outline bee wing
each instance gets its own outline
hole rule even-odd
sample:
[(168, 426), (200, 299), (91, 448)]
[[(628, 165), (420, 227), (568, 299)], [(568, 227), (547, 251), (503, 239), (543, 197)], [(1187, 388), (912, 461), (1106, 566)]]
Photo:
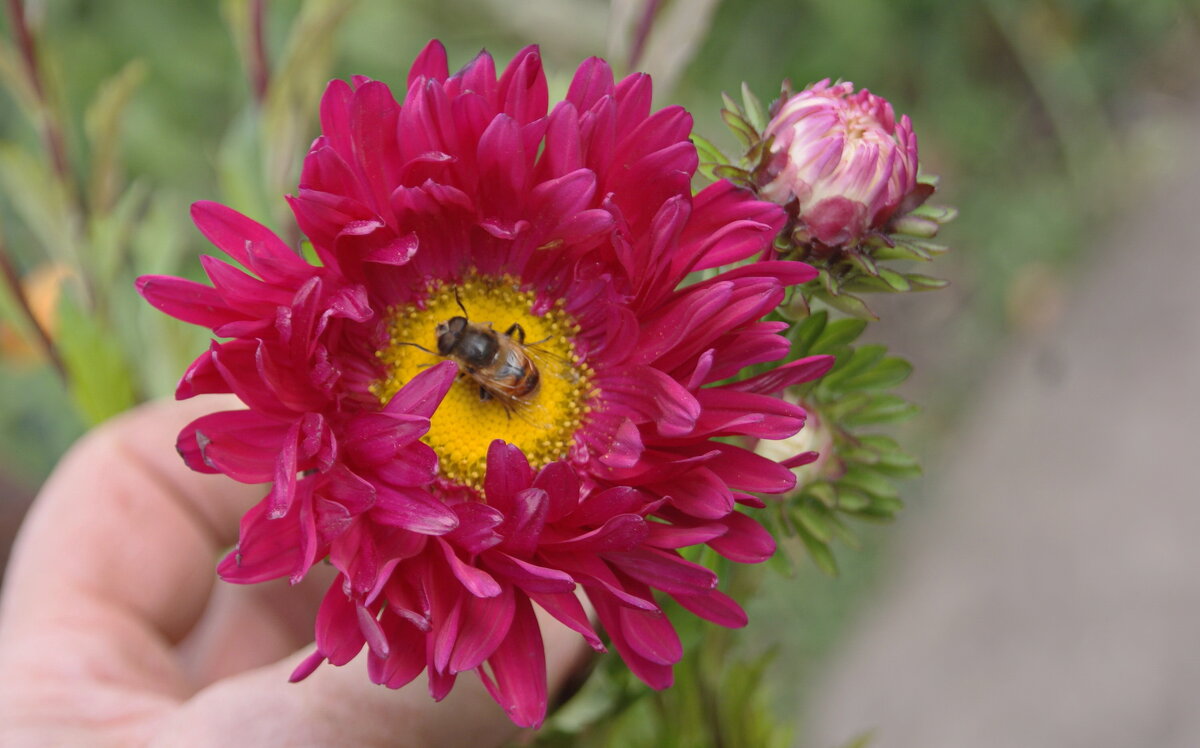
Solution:
[(559, 376), (573, 379), (577, 378), (577, 363), (570, 360), (538, 345), (525, 345), (523, 349), (525, 353), (538, 367), (540, 373)]
[(529, 425), (536, 428), (548, 429), (553, 426), (544, 406), (536, 402), (531, 402), (515, 396), (502, 390), (489, 387), (487, 389), (492, 398), (502, 405), (510, 417), (516, 418)]

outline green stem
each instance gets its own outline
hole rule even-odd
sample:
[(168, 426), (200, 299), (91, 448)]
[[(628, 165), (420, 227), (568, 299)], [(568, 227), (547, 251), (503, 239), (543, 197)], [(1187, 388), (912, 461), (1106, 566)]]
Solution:
[(20, 276), (8, 253), (6, 244), (2, 235), (0, 235), (0, 274), (21, 311), (34, 332), (36, 341), (64, 384), (68, 384), (68, 374), (62, 359), (54, 342), (48, 331), (42, 326), (33, 311), (21, 282)]

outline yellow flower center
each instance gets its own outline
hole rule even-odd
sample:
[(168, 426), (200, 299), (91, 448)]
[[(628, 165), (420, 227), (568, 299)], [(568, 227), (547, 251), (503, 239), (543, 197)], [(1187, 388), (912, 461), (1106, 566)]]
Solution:
[[(383, 404), (389, 401), (402, 386), (423, 370), (449, 357), (459, 365), (459, 375), (431, 419), (431, 428), (422, 440), (437, 452), (441, 476), (460, 485), (479, 490), (485, 473), (487, 450), (494, 439), (501, 439), (520, 448), (534, 469), (566, 457), (589, 410), (592, 370), (579, 357), (572, 342), (580, 327), (558, 301), (542, 315), (532, 313), (537, 294), (521, 288), (515, 278), (471, 275), (457, 285), (433, 283), (422, 301), (388, 310), (389, 343), (376, 353), (387, 373), (370, 388)], [(438, 349), (439, 324), (442, 334), (444, 356)], [(455, 317), (465, 319), (452, 325)]]

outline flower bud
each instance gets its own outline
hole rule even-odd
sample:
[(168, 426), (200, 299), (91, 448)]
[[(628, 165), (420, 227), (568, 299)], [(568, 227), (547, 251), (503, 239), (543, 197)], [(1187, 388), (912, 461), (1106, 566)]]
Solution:
[(854, 244), (869, 231), (883, 229), (906, 195), (916, 187), (918, 159), (916, 138), (907, 115), (896, 120), (890, 103), (864, 89), (856, 93), (850, 81), (831, 85), (827, 79), (780, 100), (762, 136), (771, 143), (769, 153), (756, 175), (762, 197), (786, 206), (796, 200), (796, 215), (811, 238), (827, 246)]
[(841, 462), (836, 458), (833, 432), (828, 423), (810, 406), (786, 395), (784, 399), (804, 406), (807, 412), (807, 420), (803, 429), (792, 437), (776, 440), (762, 439), (757, 442), (754, 448), (755, 453), (779, 463), (791, 466), (797, 480), (796, 491), (820, 479), (835, 479), (843, 473)]

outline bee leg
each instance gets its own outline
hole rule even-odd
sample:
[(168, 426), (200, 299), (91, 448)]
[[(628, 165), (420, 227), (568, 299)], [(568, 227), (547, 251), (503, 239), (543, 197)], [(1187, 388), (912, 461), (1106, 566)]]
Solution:
[(519, 323), (513, 323), (505, 332), (504, 334), (517, 340), (518, 343), (525, 343), (525, 332)]
[(482, 386), (479, 386), (479, 397), (480, 401), (487, 401), (492, 399), (492, 393)]

